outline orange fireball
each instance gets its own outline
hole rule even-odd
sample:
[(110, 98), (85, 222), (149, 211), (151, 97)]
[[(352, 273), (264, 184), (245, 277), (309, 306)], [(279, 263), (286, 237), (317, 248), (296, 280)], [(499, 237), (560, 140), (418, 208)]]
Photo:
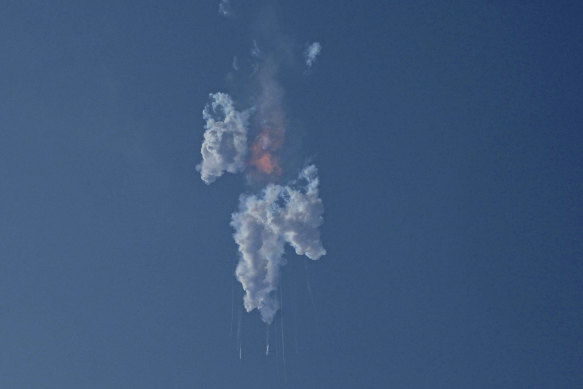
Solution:
[(283, 145), (283, 131), (275, 131), (265, 128), (256, 138), (251, 147), (251, 158), (249, 164), (256, 169), (256, 172), (263, 176), (274, 177), (281, 175), (282, 171), (276, 151)]

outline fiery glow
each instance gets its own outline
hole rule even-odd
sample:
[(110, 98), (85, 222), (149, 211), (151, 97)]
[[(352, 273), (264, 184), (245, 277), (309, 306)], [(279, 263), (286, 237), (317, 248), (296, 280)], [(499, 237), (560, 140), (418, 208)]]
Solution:
[(264, 174), (270, 175), (281, 170), (277, 160), (269, 153), (264, 153), (259, 159), (255, 161), (255, 166), (261, 170)]
[(282, 170), (277, 152), (281, 147), (283, 143), (283, 131), (275, 131), (265, 127), (256, 138), (251, 147), (251, 158), (249, 163), (255, 170), (255, 176), (266, 178), (275, 178), (281, 175)]

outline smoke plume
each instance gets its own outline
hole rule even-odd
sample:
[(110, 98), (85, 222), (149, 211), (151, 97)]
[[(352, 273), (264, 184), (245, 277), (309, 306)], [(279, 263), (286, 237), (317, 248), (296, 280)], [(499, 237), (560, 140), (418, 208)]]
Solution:
[[(301, 172), (298, 181), (285, 186), (270, 184), (265, 187), (259, 195), (241, 195), (240, 200), (239, 211), (233, 214), (231, 224), (235, 230), (234, 238), (239, 247), (241, 257), (236, 270), (236, 275), (245, 290), (244, 304), (247, 311), (258, 309), (265, 323), (271, 323), (279, 307), (276, 292), (280, 275), (280, 269), (286, 262), (283, 256), (285, 243), (289, 243), (298, 255), (306, 255), (309, 259), (317, 260), (326, 253), (321, 243), (318, 229), (322, 222), (323, 206), (318, 194), (318, 186), (319, 182), (315, 166), (310, 165)], [(301, 181), (306, 183), (302, 186), (297, 187)]]
[[(239, 210), (232, 215), (231, 226), (235, 229), (234, 238), (239, 248), (239, 259), (235, 274), (244, 291), (244, 306), (247, 311), (258, 310), (264, 322), (271, 323), (280, 307), (281, 296), (278, 292), (281, 271), (286, 262), (284, 255), (286, 242), (294, 249), (297, 255), (305, 255), (314, 261), (327, 254), (320, 240), (319, 228), (323, 222), (323, 205), (318, 193), (319, 179), (315, 165), (306, 166), (299, 174), (298, 178), (283, 184), (284, 177), (289, 177), (289, 164), (290, 146), (286, 151), (286, 140), (297, 136), (290, 130), (284, 107), (284, 91), (278, 80), (279, 65), (298, 63), (289, 59), (289, 55), (302, 55), (301, 51), (291, 54), (296, 46), (283, 41), (282, 36), (273, 29), (275, 23), (265, 22), (264, 42), (260, 42), (267, 50), (260, 50), (257, 40), (251, 40), (252, 48), (247, 63), (251, 63), (252, 72), (247, 76), (244, 100), (251, 106), (245, 110), (237, 110), (231, 97), (224, 93), (210, 94), (210, 103), (203, 109), (203, 117), (206, 122), (203, 142), (201, 150), (202, 161), (197, 167), (203, 181), (209, 185), (225, 173), (244, 173), (249, 184), (248, 192), (239, 197)], [(311, 67), (321, 49), (320, 43), (315, 42), (304, 53), (307, 66)], [(220, 0), (219, 12), (225, 16), (232, 15), (231, 0)], [(231, 67), (240, 74), (244, 74), (245, 59), (239, 63), (236, 56)]]

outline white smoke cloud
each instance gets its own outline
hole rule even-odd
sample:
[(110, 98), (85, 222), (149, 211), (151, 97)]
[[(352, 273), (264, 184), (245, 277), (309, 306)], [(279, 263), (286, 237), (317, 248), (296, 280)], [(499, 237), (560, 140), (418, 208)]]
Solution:
[(202, 162), (195, 168), (200, 172), (202, 180), (209, 185), (226, 172), (235, 173), (243, 171), (245, 167), (245, 160), (247, 152), (247, 125), (250, 114), (249, 110), (241, 112), (235, 110), (233, 102), (229, 95), (224, 93), (209, 94), (212, 102), (203, 109), (203, 117), (206, 121), (203, 144), (201, 148)]
[[(241, 283), (245, 292), (244, 303), (247, 312), (258, 309), (264, 322), (271, 323), (280, 306), (275, 293), (279, 284), (280, 268), (287, 262), (283, 256), (285, 243), (289, 243), (298, 255), (305, 255), (309, 258), (315, 260), (326, 254), (321, 242), (318, 228), (323, 222), (323, 205), (318, 193), (319, 183), (316, 166), (310, 165), (301, 172), (299, 179), (286, 186), (270, 184), (264, 188), (260, 195), (241, 195), (239, 212), (233, 214), (231, 224), (235, 230), (234, 237), (241, 255), (236, 271), (237, 278)], [(298, 185), (305, 183), (303, 187)]]
[(322, 49), (321, 43), (315, 42), (308, 46), (304, 52), (304, 56), (306, 65), (308, 69), (312, 67), (312, 66), (315, 62)]

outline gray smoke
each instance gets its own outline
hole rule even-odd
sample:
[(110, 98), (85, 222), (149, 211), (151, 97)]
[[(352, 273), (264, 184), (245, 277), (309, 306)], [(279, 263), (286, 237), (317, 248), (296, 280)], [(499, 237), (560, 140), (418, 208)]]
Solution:
[(247, 126), (251, 110), (240, 112), (235, 110), (232, 99), (225, 93), (210, 94), (211, 103), (204, 108), (203, 117), (206, 121), (203, 144), (201, 148), (202, 162), (195, 167), (201, 174), (201, 179), (208, 184), (212, 183), (225, 172), (234, 173), (242, 172), (245, 168), (245, 160), (247, 153)]
[(236, 271), (237, 278), (241, 283), (245, 292), (244, 303), (247, 312), (258, 309), (264, 322), (271, 323), (279, 307), (278, 299), (275, 294), (279, 283), (280, 269), (287, 262), (283, 256), (285, 243), (289, 243), (298, 255), (305, 255), (309, 258), (315, 260), (326, 254), (321, 242), (318, 228), (323, 222), (323, 205), (318, 193), (319, 183), (316, 166), (310, 165), (300, 173), (299, 179), (285, 186), (268, 184), (259, 195), (241, 195), (239, 211), (233, 214), (231, 224), (235, 230), (234, 237), (240, 252), (240, 259)]

